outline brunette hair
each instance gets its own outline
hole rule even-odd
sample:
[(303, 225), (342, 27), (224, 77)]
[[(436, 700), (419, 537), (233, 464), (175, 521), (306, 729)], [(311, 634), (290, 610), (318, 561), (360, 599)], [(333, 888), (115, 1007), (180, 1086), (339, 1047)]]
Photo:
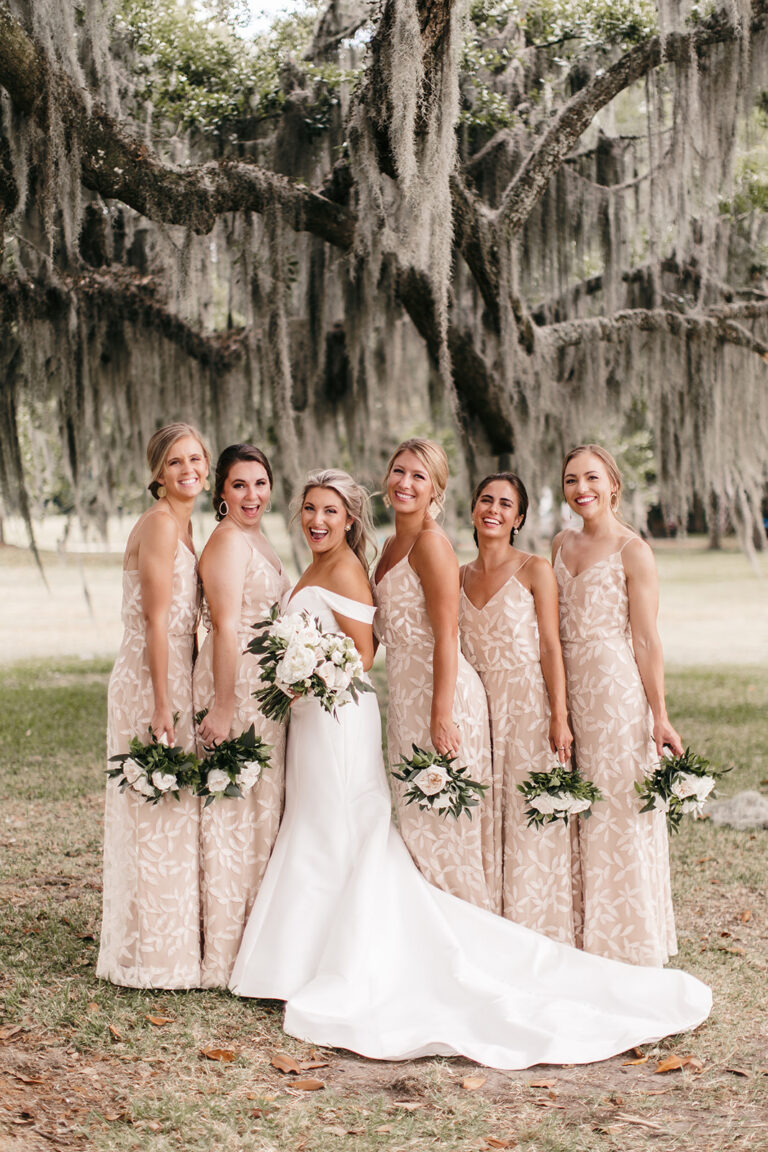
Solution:
[(594, 455), (604, 464), (613, 490), (611, 497), (611, 509), (616, 515), (620, 505), (622, 486), (622, 475), (615, 459), (609, 451), (599, 445), (591, 444), (584, 444), (571, 449), (564, 458), (561, 474), (561, 486), (564, 491), (564, 481), (567, 467), (571, 460), (581, 453), (588, 453)]
[(447, 456), (442, 446), (428, 439), (416, 437), (408, 439), (399, 444), (390, 457), (386, 468), (385, 479), (385, 485), (394, 464), (398, 456), (405, 451), (409, 451), (416, 455), (423, 465), (433, 486), (434, 493), (432, 502), (436, 507), (437, 512), (442, 512), (445, 502), (445, 495), (449, 477), (449, 466)]
[(294, 519), (299, 515), (308, 491), (314, 487), (330, 489), (341, 499), (348, 516), (352, 518), (352, 524), (347, 532), (347, 543), (358, 558), (366, 572), (370, 569), (367, 554), (369, 548), (376, 552), (374, 532), (370, 509), (370, 498), (368, 492), (345, 471), (338, 469), (321, 469), (310, 471), (307, 475), (296, 505)]
[[(471, 501), (471, 511), (473, 511), (479, 498), (486, 487), (494, 481), (503, 481), (509, 483), (517, 493), (518, 499), (518, 510), (522, 517), (521, 523), (517, 528), (513, 527), (510, 533), (510, 545), (514, 546), (514, 536), (524, 526), (529, 505), (529, 497), (524, 484), (517, 474), (510, 472), (499, 472), (485, 477), (475, 486)], [(476, 528), (473, 532), (476, 545), (478, 543)]]
[(268, 458), (259, 448), (249, 443), (238, 443), (227, 447), (220, 453), (216, 466), (214, 486), (212, 501), (216, 520), (222, 521), (221, 504), (225, 501), (222, 493), (230, 471), (235, 463), (251, 461), (260, 463), (266, 471), (271, 490), (273, 486), (273, 474)]
[(159, 498), (158, 491), (161, 484), (160, 477), (171, 449), (178, 440), (186, 436), (194, 438), (200, 445), (206, 460), (209, 470), (211, 463), (211, 455), (205, 440), (199, 430), (193, 425), (182, 422), (174, 422), (159, 428), (151, 437), (148, 443), (146, 453), (151, 478), (147, 487), (155, 500)]

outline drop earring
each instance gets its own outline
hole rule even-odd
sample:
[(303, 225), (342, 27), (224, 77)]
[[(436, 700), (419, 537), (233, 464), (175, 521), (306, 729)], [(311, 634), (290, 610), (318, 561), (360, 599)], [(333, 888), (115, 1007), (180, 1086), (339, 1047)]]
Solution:
[(229, 509), (226, 500), (222, 499), (219, 503), (218, 510), (219, 515), (222, 519), (228, 515)]
[(207, 492), (211, 491), (211, 487), (209, 479), (206, 477), (205, 481), (203, 485), (203, 490)]
[(164, 484), (160, 484), (157, 488), (157, 498), (159, 499), (165, 497), (166, 493), (166, 488)]

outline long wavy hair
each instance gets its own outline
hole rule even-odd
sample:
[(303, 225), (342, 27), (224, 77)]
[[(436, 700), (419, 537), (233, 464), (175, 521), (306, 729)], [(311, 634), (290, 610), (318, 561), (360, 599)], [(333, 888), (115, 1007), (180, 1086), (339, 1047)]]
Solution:
[(330, 489), (341, 499), (347, 514), (353, 522), (346, 534), (347, 543), (358, 558), (367, 573), (369, 569), (368, 552), (376, 553), (375, 537), (370, 509), (370, 498), (368, 492), (346, 472), (340, 469), (320, 469), (311, 471), (307, 475), (299, 497), (295, 504), (294, 519), (300, 515), (300, 511), (309, 490), (315, 487)]
[(621, 501), (622, 483), (622, 475), (614, 457), (608, 450), (599, 445), (592, 444), (578, 445), (570, 450), (564, 458), (561, 474), (561, 486), (564, 490), (564, 480), (567, 467), (571, 460), (581, 453), (588, 453), (594, 455), (603, 463), (606, 469), (610, 483), (613, 489), (610, 502), (612, 512), (617, 516)]
[(250, 443), (238, 443), (225, 448), (219, 456), (216, 466), (212, 503), (217, 521), (222, 520), (221, 505), (223, 501), (223, 489), (231, 469), (235, 463), (252, 461), (260, 463), (266, 471), (271, 491), (273, 484), (273, 474), (268, 458), (260, 449)]

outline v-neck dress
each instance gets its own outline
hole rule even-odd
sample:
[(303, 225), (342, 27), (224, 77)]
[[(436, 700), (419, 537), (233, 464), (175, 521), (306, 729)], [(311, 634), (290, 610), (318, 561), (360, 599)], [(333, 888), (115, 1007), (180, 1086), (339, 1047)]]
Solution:
[[(500, 800), (491, 762), (489, 721), (484, 689), (475, 671), (459, 651), (453, 716), (462, 737), (457, 762), (467, 766), (471, 777), (489, 786), (470, 820), (465, 814), (458, 819), (406, 804), (403, 797), (407, 784), (390, 777), (400, 833), (420, 871), (430, 883), (475, 905), (498, 913), (501, 909), (500, 832)], [(388, 691), (387, 754), (389, 770), (403, 758), (412, 756), (412, 745), (431, 750), (430, 723), (433, 682), (434, 636), (428, 616), (422, 585), (406, 556), (373, 585), (374, 601), (378, 609), (373, 628), (385, 648)]]
[(641, 805), (633, 784), (654, 769), (658, 761), (652, 736), (652, 717), (632, 648), (627, 583), (620, 550), (573, 576), (566, 565), (569, 538), (567, 534), (553, 564), (560, 592), (560, 625), (576, 760), (582, 773), (599, 787), (606, 799), (594, 805), (590, 819), (578, 822), (584, 950), (637, 964), (661, 965), (677, 951), (671, 895), (666, 818), (662, 812), (640, 812)]
[(479, 675), (486, 692), (490, 716), (494, 777), (500, 781), (502, 848), (502, 904), (505, 917), (566, 944), (574, 944), (574, 922), (571, 859), (572, 821), (567, 828), (561, 821), (540, 828), (527, 826), (524, 799), (516, 787), (533, 771), (548, 772), (555, 761), (549, 745), (550, 704), (540, 662), (538, 622), (533, 595), (513, 574), (481, 609), (473, 605), (462, 585), (459, 615), (462, 651)]
[[(200, 799), (183, 790), (178, 801), (169, 796), (152, 805), (129, 788), (121, 792), (114, 777), (107, 782), (104, 836), (103, 914), (97, 976), (128, 987), (181, 989), (199, 986), (200, 958), (198, 859)], [(122, 611), (124, 635), (108, 686), (107, 757), (128, 752), (131, 738), (136, 736), (146, 743), (154, 706), (154, 695), (149, 667), (139, 571), (124, 569)], [(195, 555), (179, 541), (176, 548), (168, 622), (168, 691), (171, 712), (179, 712), (175, 743), (188, 750), (193, 748), (192, 669), (195, 636), (199, 617), (199, 588)]]
[[(235, 671), (235, 709), (229, 738), (237, 737), (253, 724), (257, 733), (272, 747), (269, 764), (255, 787), (242, 798), (220, 797), (203, 809), (201, 820), (201, 887), (203, 942), (201, 982), (202, 987), (227, 987), (244, 929), (276, 839), (283, 805), (285, 725), (264, 717), (251, 693), (260, 685), (259, 660), (244, 649), (254, 634), (251, 625), (265, 619), (274, 603), (280, 602), (290, 583), (285, 573), (276, 569), (259, 550), (253, 547), (246, 571), (237, 633), (238, 653)], [(215, 698), (213, 672), (213, 635), (208, 607), (204, 601), (203, 622), (208, 630), (195, 666), (194, 681), (195, 711), (212, 707)]]

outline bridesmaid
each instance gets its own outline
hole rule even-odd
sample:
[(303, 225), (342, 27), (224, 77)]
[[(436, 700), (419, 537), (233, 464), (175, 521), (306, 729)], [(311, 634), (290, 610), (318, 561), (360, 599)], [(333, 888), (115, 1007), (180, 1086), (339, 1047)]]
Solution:
[[(147, 740), (150, 725), (157, 737), (190, 750), (193, 745), (192, 666), (199, 607), (197, 568), (190, 521), (195, 499), (207, 482), (211, 458), (199, 432), (187, 423), (172, 423), (158, 430), (148, 442), (147, 457), (151, 473), (149, 489), (156, 503), (141, 516), (128, 537), (123, 568), (123, 640), (108, 686), (108, 756), (127, 752), (133, 735)], [(116, 780), (108, 781), (105, 819), (103, 917), (97, 975), (120, 985), (147, 988), (188, 988), (200, 985), (198, 854), (200, 800), (189, 794), (153, 805), (129, 790), (120, 793)]]
[(244, 647), (253, 634), (251, 625), (265, 618), (290, 585), (276, 555), (261, 530), (262, 517), (269, 503), (273, 479), (268, 458), (254, 445), (238, 444), (225, 448), (217, 461), (213, 501), (217, 524), (200, 557), (200, 574), (205, 595), (203, 618), (208, 629), (194, 671), (195, 711), (209, 709), (199, 728), (200, 741), (207, 747), (237, 736), (254, 724), (257, 734), (272, 746), (271, 759), (258, 784), (243, 799), (219, 797), (202, 812), (201, 845), (202, 924), (204, 941), (201, 983), (203, 987), (226, 987), (251, 907), (259, 888), (277, 834), (283, 802), (285, 726), (264, 718), (251, 694), (259, 685), (259, 663)]
[(492, 777), (488, 714), (482, 683), (459, 651), (458, 634), (459, 577), (457, 560), (450, 542), (433, 517), (443, 506), (448, 476), (448, 461), (441, 446), (419, 437), (402, 442), (389, 461), (385, 482), (386, 496), (395, 511), (395, 534), (385, 542), (375, 576), (376, 632), (387, 651), (388, 712), (387, 729), (389, 767), (412, 753), (412, 744), (457, 756), (460, 763), (467, 765), (473, 778), (490, 785), (472, 819), (445, 817), (404, 803), (405, 784), (392, 780), (400, 832), (419, 870), (433, 885), (490, 911), (501, 912), (500, 835), (499, 796)]
[(460, 630), (463, 653), (479, 674), (487, 694), (491, 723), (494, 775), (501, 783), (502, 841), (502, 910), (505, 917), (566, 944), (575, 944), (571, 866), (571, 826), (558, 822), (539, 828), (526, 826), (525, 803), (516, 786), (532, 771), (549, 772), (556, 755), (563, 764), (569, 758), (573, 738), (567, 722), (565, 678), (559, 634), (557, 586), (551, 565), (544, 559), (514, 548), (514, 538), (527, 519), (528, 495), (522, 482), (515, 473), (503, 472), (481, 479), (472, 496), (472, 518), (479, 557), (461, 569)]
[(642, 813), (633, 784), (654, 768), (666, 744), (676, 755), (682, 752), (681, 739), (668, 720), (665, 704), (662, 652), (657, 628), (658, 580), (651, 548), (618, 518), (622, 479), (614, 458), (604, 448), (590, 444), (574, 448), (565, 458), (562, 474), (563, 490), (569, 508), (583, 520), (581, 531), (566, 529), (553, 540), (553, 559), (560, 592), (561, 635), (567, 676), (569, 708), (575, 737), (575, 754), (581, 771), (601, 789), (606, 799), (595, 806), (589, 821), (579, 823), (584, 928), (583, 947), (590, 952), (642, 965), (662, 965), (676, 950), (669, 872), (666, 820), (663, 812)]

